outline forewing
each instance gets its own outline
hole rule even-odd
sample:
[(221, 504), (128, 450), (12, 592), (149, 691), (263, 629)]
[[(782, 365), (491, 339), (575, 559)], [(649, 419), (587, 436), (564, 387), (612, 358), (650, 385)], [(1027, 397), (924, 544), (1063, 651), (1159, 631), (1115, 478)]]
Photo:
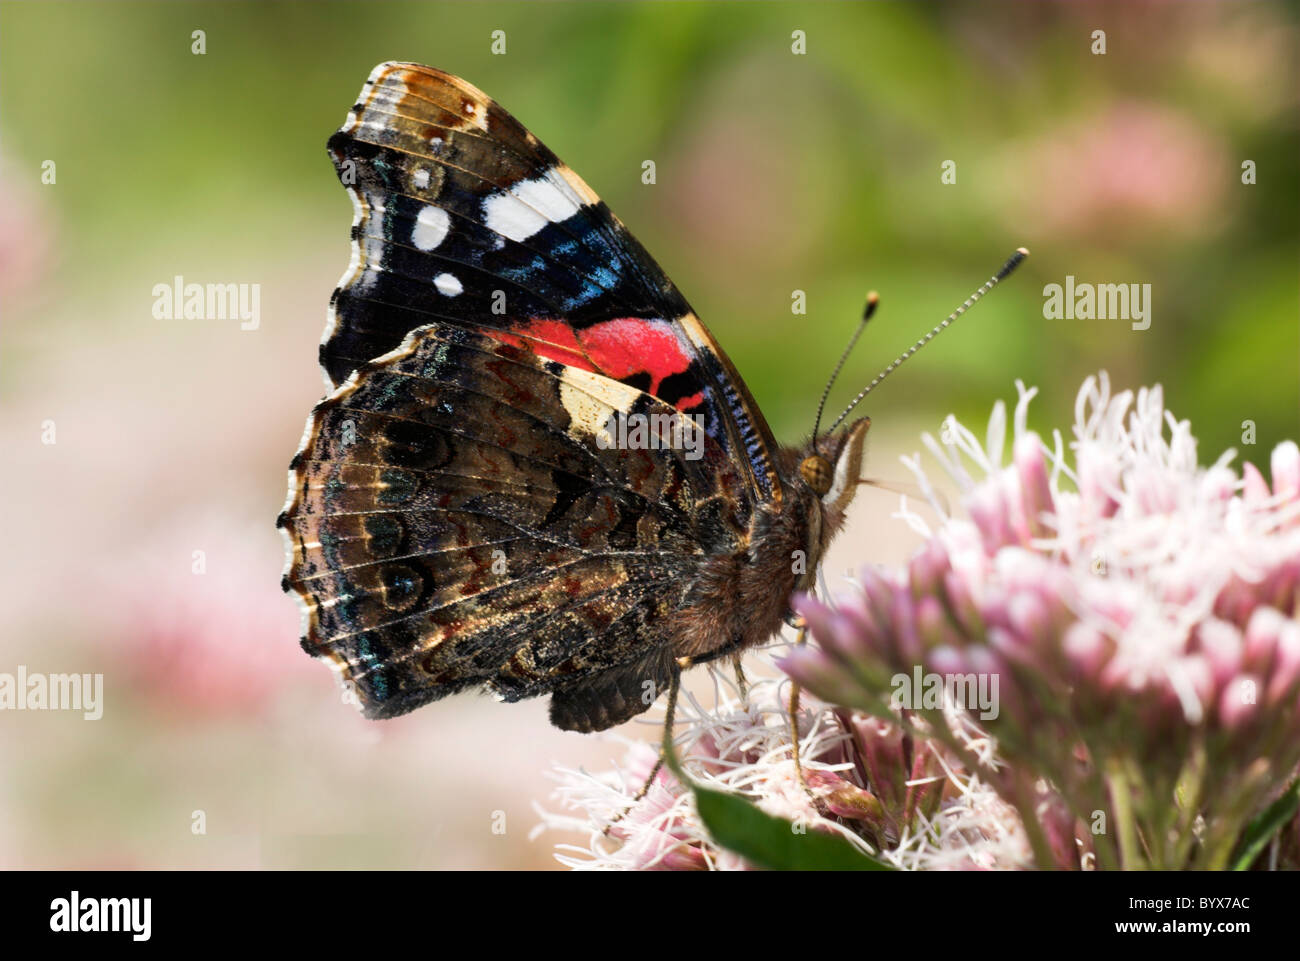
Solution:
[(468, 329), (497, 331), (547, 358), (619, 380), (699, 418), (716, 446), (742, 466), (738, 496), (752, 502), (779, 502), (781, 494), (772, 460), (776, 447), (770, 431), (734, 367), (656, 263), (585, 183), (510, 115), (470, 83), (416, 64), (383, 63), (373, 71), (345, 124), (329, 141), (330, 153), (355, 205), (353, 260), (331, 302), (331, 320), (320, 354), (330, 382), (338, 384), (360, 365), (398, 346), (412, 329), (435, 322)]

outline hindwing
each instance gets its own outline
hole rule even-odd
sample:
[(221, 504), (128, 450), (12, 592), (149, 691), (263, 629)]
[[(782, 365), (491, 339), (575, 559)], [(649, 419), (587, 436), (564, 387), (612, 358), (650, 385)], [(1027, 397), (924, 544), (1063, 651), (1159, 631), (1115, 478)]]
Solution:
[(292, 499), (280, 522), (290, 536), (292, 556), (285, 586), (297, 592), (306, 609), (304, 648), (336, 666), (371, 717), (394, 716), (468, 686), (486, 685), (507, 700), (574, 688), (615, 668), (644, 665), (636, 677), (659, 681), (670, 639), (668, 617), (680, 606), (702, 556), (742, 549), (748, 523), (727, 491), (740, 477), (719, 447), (704, 435), (697, 451), (673, 446), (671, 434), (656, 448), (627, 449), (601, 442), (603, 427), (631, 415), (664, 425), (681, 413), (655, 397), (599, 375), (546, 360), (527, 348), (444, 323), (414, 331), (399, 349), (363, 366), (314, 412), (291, 473)]

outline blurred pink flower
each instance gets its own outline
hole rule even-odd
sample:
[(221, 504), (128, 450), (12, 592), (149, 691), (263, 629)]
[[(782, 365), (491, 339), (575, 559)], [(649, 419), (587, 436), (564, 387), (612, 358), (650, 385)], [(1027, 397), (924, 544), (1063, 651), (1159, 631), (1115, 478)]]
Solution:
[(53, 205), (43, 203), (42, 190), (55, 190), (55, 185), (40, 184), (41, 169), (18, 171), (6, 155), (0, 154), (0, 300), (5, 301), (8, 309), (14, 308), (14, 298), (25, 290), (35, 288), (51, 268), (55, 237)]
[[(904, 572), (864, 570), (859, 587), (830, 607), (806, 597), (797, 604), (820, 646), (796, 649), (780, 663), (791, 676), (825, 699), (893, 719), (901, 709), (922, 718), (961, 755), (942, 718), (950, 704), (899, 702), (900, 677), (987, 678), (996, 699), (989, 712), (981, 701), (978, 722), (994, 739), (1004, 771), (986, 775), (1026, 821), (1040, 866), (1055, 865), (1070, 846), (1044, 815), (1032, 785), (1044, 778), (1058, 789), (1068, 811), (1048, 799), (1059, 826), (1107, 814), (1115, 826), (1092, 837), (1101, 866), (1223, 867), (1245, 823), (1293, 777), (1300, 760), (1300, 629), (1296, 607), (1300, 586), (1300, 448), (1288, 441), (1272, 452), (1273, 489), (1250, 464), (1239, 478), (1229, 467), (1233, 451), (1201, 469), (1189, 425), (1164, 411), (1160, 387), (1112, 396), (1105, 373), (1086, 382), (1076, 404), (1074, 467), (1068, 465), (1058, 432), (1052, 451), (1024, 427), (1032, 391), (1020, 387), (1011, 466), (1002, 467), (1006, 409), (997, 404), (984, 445), (953, 419), (946, 424), (944, 446), (926, 434), (925, 443), (962, 487), (969, 519), (946, 518)], [(930, 482), (915, 459), (904, 459), (928, 493)], [(975, 708), (968, 685), (962, 705), (974, 721)], [(986, 476), (973, 480), (962, 458)]]
[(298, 678), (308, 682), (321, 670), (297, 644), (299, 628), (297, 607), (278, 589), (278, 574), (282, 561), (273, 531), (248, 530), (243, 538), (220, 523), (191, 525), (189, 541), (175, 531), (121, 563), (103, 585), (106, 609), (112, 619), (108, 637), (128, 679), (149, 698), (179, 716), (235, 715), (260, 709), (283, 693), (285, 685)]
[(1032, 223), (1037, 235), (1069, 235), (1075, 239), (1093, 232), (1113, 238), (1127, 229), (1142, 228), (1164, 231), (1203, 231), (1221, 221), (1212, 215), (1220, 205), (1225, 185), (1236, 175), (1223, 147), (1187, 117), (1166, 109), (1134, 101), (1118, 103), (1100, 116), (1074, 121), (1031, 142), (1016, 147), (1016, 156), (1002, 169), (1041, 171), (1044, 175), (1037, 178), (1009, 177), (1004, 184), (1006, 220), (1020, 230)]

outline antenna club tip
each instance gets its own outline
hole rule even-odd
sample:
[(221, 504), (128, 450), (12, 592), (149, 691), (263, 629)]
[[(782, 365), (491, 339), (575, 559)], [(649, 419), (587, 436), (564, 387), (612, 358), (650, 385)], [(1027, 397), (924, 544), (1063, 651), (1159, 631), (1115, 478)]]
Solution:
[(867, 294), (863, 313), (863, 321), (867, 320), (874, 314), (879, 302), (879, 296), (877, 292), (873, 290)]
[(1029, 250), (1024, 247), (1020, 247), (1011, 255), (995, 276), (996, 280), (1000, 281), (1004, 279), (1017, 268), (1024, 259), (1029, 256)]

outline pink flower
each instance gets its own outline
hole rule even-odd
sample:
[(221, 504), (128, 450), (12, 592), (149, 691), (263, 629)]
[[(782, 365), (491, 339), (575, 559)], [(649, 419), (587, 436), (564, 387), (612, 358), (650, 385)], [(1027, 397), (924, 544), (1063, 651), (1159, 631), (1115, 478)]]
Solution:
[(1231, 166), (1222, 143), (1212, 137), (1190, 116), (1138, 101), (1121, 101), (1098, 115), (1070, 122), (1016, 149), (1018, 154), (1002, 169), (1051, 171), (1053, 175), (1032, 182), (1021, 178), (1005, 182), (1006, 203), (999, 206), (1019, 229), (1029, 218), (1042, 232), (1077, 237), (1092, 232), (1110, 235), (1116, 230), (1152, 228), (1189, 232), (1207, 229), (1223, 199), (1223, 171)]
[[(731, 694), (721, 694), (714, 709), (706, 710), (691, 698), (679, 707), (678, 754), (689, 774), (704, 786), (745, 796), (768, 814), (802, 825), (806, 830), (837, 834), (865, 851), (906, 869), (999, 868), (1023, 866), (1029, 862), (1029, 846), (1012, 808), (938, 742), (914, 739), (898, 727), (849, 709), (830, 709), (806, 696), (800, 718), (800, 751), (806, 786), (800, 783), (792, 758), (783, 682), (770, 678), (755, 683), (746, 702)], [(587, 843), (556, 845), (556, 860), (575, 869), (745, 870), (751, 865), (715, 843), (695, 812), (692, 796), (671, 774), (661, 771), (643, 800), (632, 802), (654, 763), (656, 752), (645, 744), (630, 746), (625, 770), (597, 775), (559, 768), (555, 773), (560, 812), (537, 808), (544, 830), (578, 833)], [(974, 731), (966, 745), (974, 755), (984, 752)]]
[[(1232, 472), (1230, 451), (1208, 468), (1199, 467), (1191, 428), (1163, 410), (1160, 388), (1112, 396), (1106, 374), (1087, 380), (1077, 400), (1073, 464), (1063, 453), (1059, 433), (1051, 450), (1024, 427), (1032, 392), (1020, 387), (1011, 465), (1001, 466), (1006, 411), (996, 406), (985, 445), (950, 419), (943, 446), (927, 435), (924, 442), (962, 487), (969, 519), (946, 518), (905, 571), (864, 571), (857, 589), (830, 607), (808, 597), (797, 604), (819, 646), (796, 649), (781, 662), (791, 677), (829, 701), (894, 720), (901, 708), (923, 718), (956, 750), (942, 720), (952, 701), (992, 736), (1010, 773), (986, 775), (1025, 820), (1040, 864), (1061, 863), (1062, 843), (1032, 805), (1027, 784), (1045, 778), (1080, 819), (1101, 812), (1121, 823), (1093, 838), (1101, 866), (1223, 866), (1244, 823), (1293, 775), (1300, 761), (1300, 671), (1300, 450), (1290, 441), (1273, 451), (1271, 490), (1255, 468)], [(923, 702), (912, 677), (942, 679), (947, 702)], [(992, 690), (992, 703), (975, 702), (975, 682)], [(905, 459), (927, 492), (931, 487), (917, 460)], [(1206, 820), (1205, 836), (1193, 840), (1190, 826), (1198, 816)], [(975, 481), (962, 461), (970, 461), (986, 476)], [(1195, 802), (1171, 813), (1174, 796)]]
[(100, 587), (108, 622), (105, 638), (114, 646), (114, 658), (125, 666), (122, 676), (157, 705), (169, 708), (177, 716), (196, 717), (250, 712), (274, 703), (294, 678), (310, 684), (319, 668), (291, 639), (298, 631), (298, 614), (293, 603), (278, 590), (275, 576), (282, 562), (277, 543), (251, 529), (244, 538), (229, 530), (226, 521), (189, 524), (189, 540), (173, 536), (162, 537), (106, 574)]

